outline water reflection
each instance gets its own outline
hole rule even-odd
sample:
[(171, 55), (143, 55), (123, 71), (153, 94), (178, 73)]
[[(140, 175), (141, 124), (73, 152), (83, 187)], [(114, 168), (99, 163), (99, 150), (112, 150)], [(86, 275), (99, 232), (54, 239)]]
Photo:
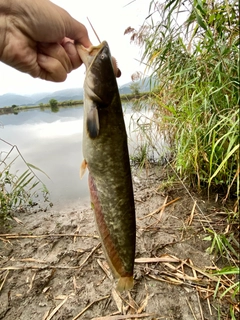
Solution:
[[(17, 115), (4, 115), (0, 117), (0, 121), (3, 127), (0, 137), (13, 145), (17, 145), (27, 162), (31, 163), (40, 168), (52, 179), (50, 180), (38, 172), (37, 173), (46, 184), (51, 194), (51, 200), (56, 203), (80, 199), (84, 202), (89, 201), (89, 197), (87, 183), (87, 175), (80, 181), (79, 174), (79, 169), (82, 158), (82, 127), (83, 107), (81, 105), (70, 108), (60, 108), (59, 113), (53, 113), (49, 110), (42, 111), (39, 109), (29, 110), (21, 112)], [(23, 162), (19, 159), (14, 168), (16, 169), (25, 170)], [(1, 150), (8, 151), (10, 147), (1, 142), (0, 146)]]
[[(51, 199), (54, 204), (72, 201), (79, 199), (80, 203), (89, 203), (89, 194), (87, 182), (87, 173), (80, 181), (79, 174), (80, 165), (83, 159), (82, 152), (83, 105), (60, 108), (58, 112), (51, 112), (51, 110), (32, 109), (20, 112), (16, 115), (12, 114), (4, 115), (0, 116), (0, 122), (2, 126), (0, 130), (0, 137), (13, 145), (16, 145), (19, 149), (26, 161), (38, 167), (45, 172), (51, 179), (50, 181), (43, 175), (38, 172), (37, 173), (44, 182), (51, 193)], [(149, 118), (152, 113), (132, 113), (131, 104), (123, 104), (126, 127), (129, 135), (129, 146), (130, 154), (133, 154), (139, 146), (144, 146), (146, 143), (146, 136), (142, 135), (141, 130), (150, 124)], [(158, 136), (155, 129), (152, 126), (149, 133), (156, 149), (153, 153), (161, 149), (164, 143), (163, 139)], [(22, 161), (19, 159), (15, 165), (14, 169), (26, 170)], [(0, 141), (0, 151), (9, 151), (10, 147)]]

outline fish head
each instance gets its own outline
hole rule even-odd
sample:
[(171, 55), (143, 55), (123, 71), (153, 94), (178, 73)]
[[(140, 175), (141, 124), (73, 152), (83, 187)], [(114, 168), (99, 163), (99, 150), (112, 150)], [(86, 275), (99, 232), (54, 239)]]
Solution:
[(120, 76), (121, 73), (117, 66), (116, 60), (111, 55), (109, 47), (106, 41), (104, 41), (99, 45), (86, 48), (81, 45), (77, 45), (77, 49), (81, 59), (85, 65), (86, 69), (86, 74), (85, 81), (84, 85), (85, 93), (92, 101), (97, 103), (100, 107), (104, 107), (110, 104), (115, 94), (117, 87), (116, 77)]

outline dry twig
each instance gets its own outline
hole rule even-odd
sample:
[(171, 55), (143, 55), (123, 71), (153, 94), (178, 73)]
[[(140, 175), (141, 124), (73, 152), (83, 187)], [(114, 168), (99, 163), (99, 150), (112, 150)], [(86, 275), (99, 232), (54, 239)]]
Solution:
[(50, 320), (55, 314), (62, 306), (68, 299), (68, 295), (58, 306), (54, 309), (46, 319), (46, 320)]
[(76, 316), (71, 320), (75, 320), (77, 319), (83, 314), (94, 304), (101, 301), (109, 298), (111, 296), (109, 295), (106, 296), (92, 302), (86, 307)]
[(157, 222), (161, 222), (160, 221), (162, 218), (162, 216), (166, 207), (168, 197), (167, 195), (162, 206), (162, 208), (159, 213), (159, 217)]
[[(200, 300), (199, 293), (196, 287), (196, 293), (198, 301), (200, 313), (201, 315), (201, 319), (204, 320), (203, 312)], [(195, 270), (196, 269), (192, 269), (193, 275), (196, 279), (197, 275), (197, 274)], [(193, 263), (191, 259), (189, 259), (189, 263), (192, 267), (193, 265)], [(196, 200), (194, 204), (196, 205)], [(194, 212), (194, 210), (191, 211)], [(195, 207), (194, 208), (195, 210)]]
[(27, 292), (28, 293), (31, 291), (34, 280), (36, 276), (36, 272), (35, 272), (32, 277), (29, 285), (29, 288)]
[(7, 239), (12, 239), (37, 238), (57, 237), (76, 237), (91, 238), (98, 239), (99, 237), (95, 235), (84, 235), (72, 233), (68, 234), (49, 234), (37, 235), (19, 234), (0, 234), (0, 237), (3, 237)]
[(196, 201), (194, 201), (193, 207), (191, 211), (191, 213), (187, 220), (187, 224), (190, 226), (193, 220), (195, 210), (196, 206)]
[(9, 273), (9, 270), (7, 270), (3, 280), (0, 287), (0, 291), (1, 291), (6, 280)]
[(165, 208), (170, 205), (174, 203), (179, 200), (180, 200), (180, 197), (179, 197), (175, 199), (174, 199), (169, 202), (165, 204), (164, 204), (157, 209), (153, 211), (154, 212), (148, 214), (145, 216), (141, 218), (138, 219), (141, 220), (142, 220), (153, 215), (158, 213), (164, 208)]
[(160, 257), (152, 258), (137, 258), (135, 259), (135, 263), (150, 263), (167, 262), (180, 262), (181, 260), (171, 255), (170, 255), (165, 254)]
[(112, 292), (112, 296), (114, 301), (115, 301), (118, 311), (122, 314), (123, 314), (123, 311), (124, 307), (123, 302), (120, 296), (119, 295), (119, 294), (113, 287)]
[(92, 255), (101, 245), (101, 243), (98, 243), (97, 246), (95, 246), (89, 254), (80, 265), (79, 268), (81, 269), (86, 262)]
[[(157, 315), (155, 314), (150, 314), (147, 313), (143, 314), (137, 314), (123, 315), (111, 316), (99, 317), (93, 318), (90, 320), (117, 320), (132, 319), (137, 318), (152, 317)], [(165, 317), (160, 317), (162, 318), (157, 318), (160, 319), (165, 319)]]
[(139, 308), (138, 307), (137, 314), (141, 314), (145, 309), (148, 303), (149, 297), (149, 295), (147, 290), (147, 286), (145, 283), (146, 297), (142, 301)]
[(97, 259), (97, 262), (101, 268), (108, 278), (112, 281), (113, 279), (112, 275), (108, 268), (106, 267), (108, 266), (104, 266), (104, 264), (100, 261), (102, 260)]
[(186, 297), (186, 301), (191, 311), (194, 318), (194, 320), (198, 320), (197, 319), (192, 308), (190, 303), (187, 299)]

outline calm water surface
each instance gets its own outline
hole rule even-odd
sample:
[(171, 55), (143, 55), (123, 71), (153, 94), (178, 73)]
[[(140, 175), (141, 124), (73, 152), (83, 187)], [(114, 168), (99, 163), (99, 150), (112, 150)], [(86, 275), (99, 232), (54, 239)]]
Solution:
[[(0, 116), (0, 138), (13, 145), (17, 146), (26, 161), (36, 166), (45, 172), (50, 178), (37, 171), (36, 172), (46, 185), (51, 195), (51, 201), (55, 204), (60, 204), (67, 202), (75, 201), (79, 199), (81, 203), (89, 203), (89, 194), (87, 180), (88, 173), (80, 181), (79, 174), (80, 165), (83, 159), (82, 152), (83, 111), (83, 105), (61, 108), (55, 113), (48, 109), (43, 111), (39, 109), (32, 109), (20, 112), (16, 115), (12, 114)], [(131, 104), (123, 104), (125, 122), (129, 138), (129, 151), (133, 154), (139, 143), (143, 143), (142, 138), (139, 132), (135, 131), (136, 127), (132, 119)], [(12, 169), (22, 171), (27, 169), (20, 157), (14, 163)], [(0, 142), (1, 159), (5, 158), (4, 157), (11, 147), (1, 141)], [(11, 154), (8, 163), (15, 158), (16, 152)], [(135, 122), (139, 122), (139, 114), (134, 114)], [(144, 121), (148, 122), (147, 117)], [(160, 141), (157, 139), (156, 144)]]
[[(60, 108), (58, 113), (54, 113), (49, 110), (42, 111), (39, 109), (34, 109), (20, 112), (16, 115), (13, 114), (0, 116), (0, 122), (2, 127), (0, 130), (0, 137), (10, 143), (17, 146), (22, 154), (26, 161), (38, 167), (46, 173), (50, 178), (50, 180), (40, 173), (36, 172), (46, 185), (50, 192), (52, 202), (55, 203), (81, 199), (81, 201), (88, 201), (87, 175), (80, 181), (79, 174), (79, 170), (82, 159), (82, 126), (83, 110), (82, 106), (77, 106), (73, 108)], [(8, 151), (10, 147), (1, 142), (0, 147), (2, 152), (1, 156), (2, 160), (5, 155), (2, 151)], [(26, 169), (24, 162), (18, 159), (15, 166), (21, 170)], [(14, 159), (14, 153), (10, 157)]]
[[(43, 180), (49, 190), (51, 195), (51, 199), (54, 204), (64, 203), (66, 201), (74, 201), (78, 199), (82, 202), (89, 202), (89, 194), (87, 182), (87, 175), (86, 173), (81, 181), (79, 175), (79, 171), (80, 165), (83, 159), (82, 150), (83, 106), (79, 105), (74, 107), (64, 108), (60, 108), (58, 112), (54, 113), (48, 110), (33, 109), (19, 112), (17, 115), (12, 114), (0, 116), (0, 138), (12, 144), (17, 146), (26, 161), (36, 166), (45, 172), (50, 178), (50, 180), (36, 170), (37, 175)], [(24, 162), (18, 157), (12, 169), (21, 171), (26, 169)], [(11, 148), (0, 140), (1, 160)], [(14, 159), (16, 153), (11, 153), (9, 161)], [(126, 117), (128, 123), (130, 114), (127, 110)]]

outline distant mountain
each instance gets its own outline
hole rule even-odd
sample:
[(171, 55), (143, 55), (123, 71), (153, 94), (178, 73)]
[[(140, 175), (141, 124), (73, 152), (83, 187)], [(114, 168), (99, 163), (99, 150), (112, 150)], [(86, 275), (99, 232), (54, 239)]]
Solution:
[(50, 93), (44, 97), (43, 97), (37, 101), (36, 100), (36, 104), (45, 103), (49, 102), (50, 99), (55, 99), (58, 101), (77, 100), (82, 100), (83, 98), (83, 89), (81, 88), (74, 88), (70, 89), (67, 89), (61, 90), (51, 93)]
[(11, 93), (8, 93), (0, 96), (0, 108), (2, 107), (16, 105), (18, 106), (37, 105), (41, 103), (48, 103), (50, 99), (54, 98), (55, 99), (59, 101), (74, 100), (82, 100), (83, 98), (83, 89), (81, 88), (74, 88), (70, 89), (67, 89), (61, 90), (51, 93), (38, 93), (30, 95), (19, 95)]
[(19, 95), (11, 93), (6, 93), (8, 94), (1, 95), (0, 98), (0, 107), (8, 106), (12, 106), (13, 104), (20, 105), (29, 105), (34, 103), (34, 100), (31, 99), (31, 97)]
[[(148, 77), (142, 80), (137, 81), (138, 84), (139, 82), (139, 92), (146, 92), (150, 91), (150, 78)], [(128, 94), (132, 93), (131, 88), (131, 84), (134, 82), (129, 82), (119, 87), (119, 93), (122, 94)]]
[[(83, 99), (83, 88), (72, 88), (68, 89), (61, 90), (51, 93), (38, 93), (30, 95), (19, 95), (11, 93), (8, 93), (0, 96), (0, 108), (2, 107), (15, 105), (19, 106), (36, 105), (48, 103), (51, 98), (58, 100), (56, 101), (79, 100)], [(143, 80), (139, 81), (139, 92), (145, 92), (150, 90), (150, 81), (148, 77)], [(130, 87), (133, 82), (128, 83), (123, 85), (119, 87), (119, 94), (128, 94), (132, 93)]]
[(43, 97), (48, 95), (50, 93), (48, 92), (40, 92), (42, 93), (37, 93), (25, 95), (30, 98), (34, 101), (37, 101), (43, 98)]

